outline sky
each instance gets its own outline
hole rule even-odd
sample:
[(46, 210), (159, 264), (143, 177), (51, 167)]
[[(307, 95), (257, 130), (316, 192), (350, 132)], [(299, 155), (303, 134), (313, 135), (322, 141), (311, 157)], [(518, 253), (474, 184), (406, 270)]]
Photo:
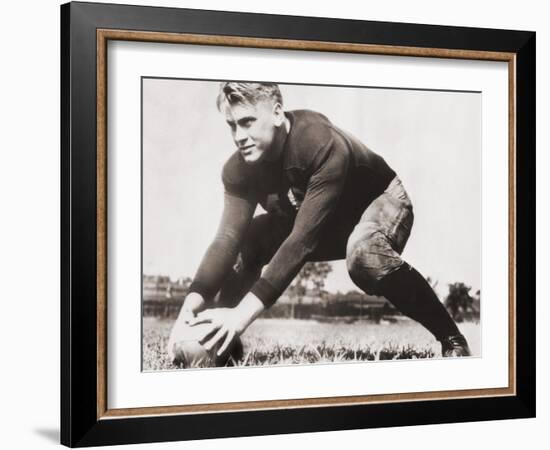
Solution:
[[(292, 85), (282, 84), (281, 88), (285, 110), (310, 109), (323, 113), (336, 125), (350, 132), (383, 157), (400, 177), (413, 203), (416, 220), (402, 257), (423, 274), (438, 282), (436, 290), (440, 296), (446, 293), (448, 283), (461, 281), (472, 287), (472, 293), (481, 287), (481, 93), (448, 92), (355, 87)], [(223, 187), (221, 181), (221, 170), (225, 161), (235, 150), (228, 127), (215, 105), (219, 82), (211, 81), (148, 78), (143, 80), (143, 224), (143, 269), (145, 274), (163, 274), (175, 279), (182, 276), (192, 277), (217, 228), (223, 204)], [(336, 261), (325, 286), (331, 292), (357, 289), (347, 274), (344, 261)]]

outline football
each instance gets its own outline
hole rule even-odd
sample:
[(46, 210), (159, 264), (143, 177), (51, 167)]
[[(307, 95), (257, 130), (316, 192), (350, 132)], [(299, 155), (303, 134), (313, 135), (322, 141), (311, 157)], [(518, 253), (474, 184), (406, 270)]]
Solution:
[(181, 341), (174, 344), (174, 359), (173, 363), (178, 366), (181, 366), (185, 368), (214, 367), (215, 365), (215, 351), (208, 351), (197, 341)]
[(239, 338), (236, 338), (228, 350), (226, 350), (220, 357), (216, 354), (223, 341), (218, 342), (209, 352), (202, 346), (199, 341), (208, 330), (210, 324), (199, 324), (194, 326), (187, 326), (182, 330), (178, 340), (173, 346), (174, 358), (173, 363), (177, 366), (185, 368), (193, 368), (216, 367), (224, 366), (228, 364), (231, 358), (235, 361), (241, 359), (243, 353), (242, 344)]

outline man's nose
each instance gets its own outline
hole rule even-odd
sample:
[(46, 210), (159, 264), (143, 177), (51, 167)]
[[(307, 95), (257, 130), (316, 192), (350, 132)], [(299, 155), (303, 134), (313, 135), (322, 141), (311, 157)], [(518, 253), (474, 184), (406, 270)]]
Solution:
[(235, 131), (234, 139), (236, 143), (241, 144), (239, 143), (244, 143), (248, 139), (248, 135), (246, 133), (241, 127), (237, 127)]

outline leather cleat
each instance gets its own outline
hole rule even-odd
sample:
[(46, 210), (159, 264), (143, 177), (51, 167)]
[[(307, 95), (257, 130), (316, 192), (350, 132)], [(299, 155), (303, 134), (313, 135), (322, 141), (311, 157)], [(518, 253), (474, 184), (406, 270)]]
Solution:
[(469, 347), (465, 338), (462, 334), (453, 336), (449, 336), (441, 341), (442, 349), (442, 357), (458, 357), (471, 356), (471, 352)]

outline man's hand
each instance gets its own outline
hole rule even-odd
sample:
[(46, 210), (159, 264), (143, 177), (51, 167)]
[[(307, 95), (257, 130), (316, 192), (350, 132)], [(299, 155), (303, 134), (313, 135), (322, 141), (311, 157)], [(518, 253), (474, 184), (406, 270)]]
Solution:
[(196, 314), (203, 309), (205, 305), (205, 300), (199, 293), (193, 292), (187, 295), (185, 299), (179, 314), (178, 319), (179, 321), (181, 317), (182, 322), (189, 324), (191, 320), (195, 318)]
[(200, 341), (204, 348), (209, 351), (219, 342), (223, 342), (217, 352), (218, 356), (222, 355), (228, 348), (235, 338), (241, 335), (252, 322), (264, 309), (263, 303), (254, 295), (249, 292), (235, 308), (220, 308), (208, 309), (199, 313), (196, 317), (189, 322), (191, 326), (203, 323), (208, 323), (212, 325)]
[(203, 298), (200, 294), (192, 292), (193, 293), (188, 294), (181, 308), (177, 319), (172, 328), (166, 349), (171, 362), (174, 361), (175, 356), (173, 350), (174, 344), (183, 339), (181, 338), (185, 330), (189, 325), (191, 321), (195, 319), (196, 313), (204, 308), (205, 302)]

